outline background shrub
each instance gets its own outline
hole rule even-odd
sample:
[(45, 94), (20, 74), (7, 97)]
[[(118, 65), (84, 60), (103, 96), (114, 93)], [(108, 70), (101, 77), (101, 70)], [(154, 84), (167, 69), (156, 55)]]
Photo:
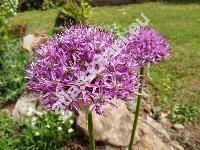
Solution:
[(23, 38), (21, 37), (25, 36), (26, 31), (27, 29), (27, 25), (23, 24), (14, 24), (13, 26), (12, 24), (10, 31), (9, 32), (9, 36), (12, 36), (14, 38)]
[(8, 25), (11, 18), (15, 15), (16, 15), (17, 6), (18, 4), (18, 0), (1, 0), (0, 3), (0, 41), (8, 39), (8, 35), (9, 29)]
[(21, 149), (25, 150), (29, 149), (34, 150), (39, 149), (43, 150), (52, 149), (57, 149), (65, 144), (67, 144), (69, 140), (73, 138), (73, 130), (71, 127), (73, 123), (73, 118), (68, 119), (64, 120), (59, 114), (55, 114), (54, 112), (46, 112), (41, 114), (36, 117), (33, 117), (27, 120), (27, 128), (25, 128), (22, 132), (22, 138), (21, 136), (20, 141), (18, 144), (18, 148)]
[(177, 105), (172, 106), (171, 111), (171, 119), (173, 123), (178, 123), (183, 124), (189, 121), (193, 122), (193, 123), (197, 120), (198, 114), (198, 108), (196, 106), (192, 105), (184, 105), (186, 104), (179, 105), (175, 104)]
[(45, 9), (43, 10), (48, 9), (55, 7), (53, 6), (55, 5), (56, 6), (60, 6), (64, 5), (69, 1), (67, 0), (44, 0), (43, 2), (42, 9)]
[(53, 112), (47, 112), (43, 113), (39, 111), (37, 116), (26, 118), (26, 120), (13, 120), (7, 111), (3, 110), (0, 110), (1, 115), (0, 116), (0, 149), (3, 150), (15, 150), (13, 149), (21, 150), (25, 150), (29, 149), (33, 150), (37, 150), (41, 149), (42, 150), (57, 149), (64, 145), (68, 143), (70, 139), (72, 139), (74, 135), (74, 131), (71, 127), (73, 123), (73, 117), (71, 117), (67, 119), (63, 119), (60, 114), (56, 114)]
[(88, 21), (89, 21), (91, 13), (91, 7), (88, 0), (74, 0), (74, 3), (68, 3), (63, 6), (62, 6), (59, 8), (57, 8), (59, 12), (56, 18), (55, 25), (53, 26), (58, 27), (66, 25), (70, 25), (70, 23), (76, 24), (80, 22), (85, 23)]
[(5, 103), (8, 101), (12, 100), (12, 101), (16, 99), (18, 96), (20, 94), (26, 89), (24, 83), (25, 85), (24, 72), (25, 68), (29, 59), (31, 55), (27, 52), (21, 49), (19, 40), (16, 40), (12, 39), (14, 40), (3, 41), (0, 45), (0, 92), (0, 103)]
[(10, 18), (15, 15), (16, 15), (16, 12), (18, 4), (18, 0), (1, 0), (0, 3), (0, 8), (1, 16), (0, 16), (2, 20), (3, 18), (3, 20), (6, 24)]
[(2, 150), (15, 149), (15, 145), (18, 143), (17, 137), (19, 132), (18, 131), (20, 128), (20, 124), (13, 120), (7, 111), (3, 110), (0, 109), (0, 115), (1, 113), (0, 118), (0, 149)]

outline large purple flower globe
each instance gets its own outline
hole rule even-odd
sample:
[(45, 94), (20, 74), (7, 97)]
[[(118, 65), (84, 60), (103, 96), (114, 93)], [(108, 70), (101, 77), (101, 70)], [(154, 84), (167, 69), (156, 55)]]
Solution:
[(152, 28), (148, 27), (140, 27), (133, 32), (133, 33), (128, 36), (125, 50), (127, 54), (131, 56), (140, 66), (144, 66), (144, 64), (155, 63), (170, 56), (171, 51), (171, 47), (170, 46), (166, 40), (164, 36), (162, 36), (159, 32)]
[(66, 30), (66, 31), (54, 36), (42, 44), (38, 45), (35, 50), (40, 55), (36, 60), (32, 62), (26, 72), (29, 79), (28, 88), (31, 90), (39, 92), (43, 97), (42, 103), (47, 109), (52, 110), (58, 109), (71, 110), (78, 112), (85, 111), (85, 112), (95, 110), (99, 115), (104, 115), (104, 109), (105, 105), (109, 105), (116, 106), (117, 100), (132, 100), (136, 94), (136, 89), (139, 85), (137, 75), (133, 69), (128, 64), (127, 59), (123, 60), (122, 55), (116, 56), (115, 59), (109, 59), (106, 55), (108, 50), (111, 49), (116, 37), (112, 33), (101, 28), (80, 25), (78, 26), (73, 26)]

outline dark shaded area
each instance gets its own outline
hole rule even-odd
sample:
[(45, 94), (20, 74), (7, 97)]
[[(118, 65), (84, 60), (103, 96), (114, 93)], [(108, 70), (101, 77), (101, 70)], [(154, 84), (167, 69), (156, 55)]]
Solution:
[(136, 3), (151, 2), (162, 2), (170, 4), (188, 4), (195, 3), (200, 4), (200, 0), (132, 0)]
[[(45, 0), (20, 0), (18, 6), (18, 12), (23, 12), (29, 10), (43, 10), (47, 9), (52, 8), (51, 2), (52, 3), (57, 6), (61, 6), (67, 3), (68, 0), (48, 0), (46, 3)], [(49, 5), (47, 6), (44, 5)]]
[(196, 3), (200, 4), (200, 0), (132, 0), (137, 3), (138, 1), (138, 3), (143, 2), (162, 2), (166, 3), (181, 4), (185, 4)]
[(62, 13), (64, 12), (59, 12), (56, 18), (55, 22), (54, 27), (58, 27), (56, 28), (63, 26), (63, 25), (66, 26), (73, 24), (71, 23), (76, 24), (77, 23), (75, 18), (73, 16), (69, 16), (69, 15)]
[(152, 2), (161, 2), (171, 4), (185, 4), (196, 3), (200, 4), (200, 0), (92, 0), (92, 6), (98, 6), (113, 5), (121, 5), (130, 4), (137, 3)]
[(166, 0), (165, 2), (176, 4), (188, 4), (195, 3), (200, 4), (200, 0)]
[(25, 1), (27, 0), (21, 0), (18, 5), (18, 11), (21, 12), (28, 10), (41, 9), (42, 8), (43, 0), (31, 0)]
[(91, 5), (94, 6), (99, 6), (112, 5), (112, 6), (116, 5), (120, 5), (129, 4), (137, 2), (137, 0), (92, 0)]

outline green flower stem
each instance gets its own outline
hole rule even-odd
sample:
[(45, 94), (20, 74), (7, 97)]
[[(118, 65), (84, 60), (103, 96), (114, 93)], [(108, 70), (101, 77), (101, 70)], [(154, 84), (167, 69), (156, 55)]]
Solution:
[(89, 138), (90, 146), (90, 150), (95, 150), (95, 143), (93, 129), (93, 128), (92, 113), (90, 112), (89, 111), (87, 115), (88, 125)]
[[(143, 90), (141, 86), (139, 89), (139, 94), (138, 96), (136, 109), (135, 116), (133, 124), (132, 132), (130, 141), (128, 150), (131, 150), (132, 148), (132, 147), (135, 137), (137, 125), (140, 112), (141, 102), (142, 94), (142, 90)], [(143, 66), (140, 70), (140, 84), (142, 85), (144, 81), (144, 68)]]

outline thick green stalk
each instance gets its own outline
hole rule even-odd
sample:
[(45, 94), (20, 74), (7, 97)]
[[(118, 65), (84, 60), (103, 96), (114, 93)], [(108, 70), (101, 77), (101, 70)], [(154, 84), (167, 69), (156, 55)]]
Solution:
[[(132, 148), (133, 143), (135, 138), (136, 131), (138, 120), (140, 113), (141, 102), (142, 94), (142, 89), (143, 91), (142, 87), (140, 87), (139, 90), (139, 94), (138, 96), (136, 109), (135, 116), (133, 124), (132, 132), (130, 141), (128, 150), (131, 150)], [(141, 86), (143, 83), (144, 77), (144, 68), (143, 66), (140, 70), (140, 82)]]
[(93, 129), (93, 128), (92, 113), (90, 112), (88, 112), (87, 116), (88, 126), (89, 138), (90, 146), (90, 150), (95, 150), (95, 143)]

